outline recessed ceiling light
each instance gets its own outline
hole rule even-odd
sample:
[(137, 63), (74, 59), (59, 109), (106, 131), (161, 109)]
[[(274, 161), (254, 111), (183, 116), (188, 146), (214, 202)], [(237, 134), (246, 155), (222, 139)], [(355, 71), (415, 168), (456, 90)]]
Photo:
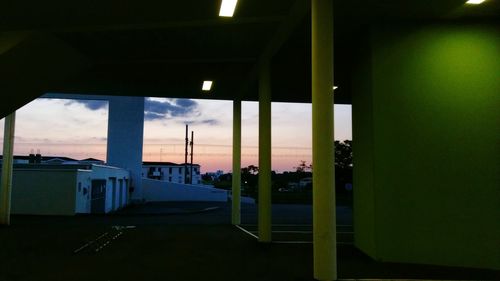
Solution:
[(213, 81), (204, 81), (202, 86), (202, 90), (205, 91), (210, 91), (213, 83)]
[(220, 9), (219, 16), (224, 17), (232, 17), (234, 13), (237, 2), (237, 0), (222, 0), (222, 3)]
[(475, 5), (483, 3), (485, 0), (469, 0), (465, 3), (468, 4), (470, 4)]

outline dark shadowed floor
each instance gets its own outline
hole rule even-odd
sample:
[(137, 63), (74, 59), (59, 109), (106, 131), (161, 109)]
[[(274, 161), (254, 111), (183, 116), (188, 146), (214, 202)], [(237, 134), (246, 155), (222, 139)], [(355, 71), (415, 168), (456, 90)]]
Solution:
[[(113, 215), (101, 216), (56, 217), (34, 216), (13, 216), (11, 226), (0, 228), (0, 281), (31, 280), (94, 280), (99, 281), (132, 280), (312, 280), (311, 207), (302, 205), (274, 205), (273, 218), (277, 226), (273, 227), (275, 240), (288, 243), (259, 244), (252, 236), (229, 224), (230, 210), (227, 203), (206, 203), (181, 202), (164, 204), (151, 204), (130, 208)], [(446, 267), (375, 262), (354, 248), (351, 235), (339, 236), (338, 257), (339, 277), (345, 279), (369, 278), (418, 279), (493, 280), (500, 279), (500, 272), (493, 271)], [(243, 205), (243, 227), (250, 233), (255, 232), (255, 206)], [(350, 210), (339, 208), (339, 232), (350, 233)]]

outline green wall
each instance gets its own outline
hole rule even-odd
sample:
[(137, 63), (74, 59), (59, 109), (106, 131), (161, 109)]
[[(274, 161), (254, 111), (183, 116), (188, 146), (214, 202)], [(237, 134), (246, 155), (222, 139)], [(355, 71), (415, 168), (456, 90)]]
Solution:
[[(371, 64), (371, 53), (369, 48), (362, 48), (357, 57), (355, 79), (352, 84), (353, 89), (352, 102), (353, 133), (354, 177), (354, 206), (353, 210), (355, 218), (353, 221), (355, 232), (355, 244), (374, 258), (376, 254), (375, 227), (375, 195), (373, 186), (374, 184), (373, 154), (374, 156), (373, 112), (371, 91), (372, 87)], [(365, 40), (360, 42), (360, 46), (369, 46), (369, 37), (364, 36)], [(358, 82), (362, 79), (362, 83)]]
[(432, 25), (415, 27), (378, 26), (371, 29), (360, 61), (355, 69), (354, 89), (353, 102), (355, 202), (354, 206), (355, 242), (358, 247), (378, 260), (389, 261), (500, 269), (500, 27), (489, 25)]

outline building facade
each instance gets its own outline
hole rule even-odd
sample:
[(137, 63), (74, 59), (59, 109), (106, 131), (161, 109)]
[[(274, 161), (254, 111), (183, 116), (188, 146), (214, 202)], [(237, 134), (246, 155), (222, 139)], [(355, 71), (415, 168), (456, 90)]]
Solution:
[[(143, 162), (142, 173), (142, 177), (145, 178), (154, 179), (173, 183), (190, 184), (197, 185), (201, 184), (201, 175), (200, 171), (201, 167), (199, 164), (193, 164), (191, 168), (191, 164), (179, 164), (168, 162)], [(192, 170), (192, 176), (190, 175)]]
[(15, 164), (13, 172), (11, 214), (42, 215), (52, 215), (103, 214), (118, 210), (124, 207), (129, 203), (130, 195), (130, 175), (129, 171), (119, 168), (101, 165), (87, 164)]

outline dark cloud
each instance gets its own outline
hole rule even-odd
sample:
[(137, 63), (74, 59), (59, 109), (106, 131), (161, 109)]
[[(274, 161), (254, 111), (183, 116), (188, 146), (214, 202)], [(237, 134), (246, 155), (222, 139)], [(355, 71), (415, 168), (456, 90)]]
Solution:
[(209, 125), (214, 126), (220, 124), (220, 122), (218, 120), (214, 119), (205, 119), (207, 120), (202, 120), (200, 123)]
[(198, 109), (198, 102), (188, 99), (174, 99), (176, 100), (166, 99), (165, 101), (161, 101), (149, 99), (145, 99), (145, 120), (149, 121), (161, 119), (168, 119), (174, 117), (179, 117), (190, 116), (199, 114)]
[(98, 100), (72, 100), (66, 103), (66, 105), (69, 105), (75, 103), (81, 104), (88, 109), (94, 111), (107, 108), (108, 101)]
[(183, 107), (189, 108), (190, 107), (197, 106), (197, 102), (190, 99), (178, 99), (175, 101), (176, 105)]
[(181, 124), (194, 125), (205, 125), (214, 126), (220, 124), (220, 121), (219, 121), (215, 119), (206, 119), (204, 120), (199, 120), (193, 121), (195, 120), (187, 121), (179, 121), (177, 122)]
[[(145, 116), (144, 114), (145, 121), (149, 121), (169, 119), (176, 117), (191, 117), (200, 115), (197, 102), (190, 99), (166, 99), (162, 101), (146, 98), (145, 101)], [(81, 104), (90, 110), (95, 111), (107, 108), (107, 101), (95, 100), (71, 100), (66, 103), (66, 105), (75, 104), (73, 103)], [(218, 124), (218, 120), (207, 120), (192, 122), (193, 123), (214, 125)]]

